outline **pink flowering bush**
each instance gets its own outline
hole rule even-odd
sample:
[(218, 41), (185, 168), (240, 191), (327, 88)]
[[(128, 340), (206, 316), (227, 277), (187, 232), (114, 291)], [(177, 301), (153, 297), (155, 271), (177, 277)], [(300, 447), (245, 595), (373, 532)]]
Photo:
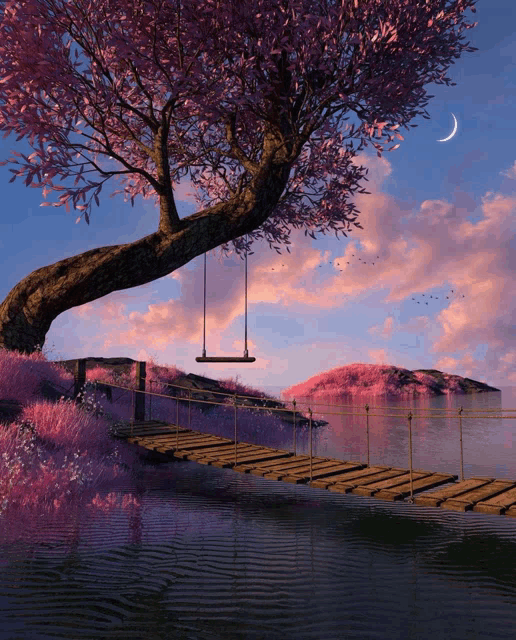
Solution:
[[(115, 384), (132, 390), (136, 388), (136, 362), (127, 374), (117, 374), (99, 366), (87, 371), (87, 382), (79, 404), (61, 398), (57, 403), (42, 398), (40, 391), (43, 380), (68, 390), (73, 383), (73, 375), (57, 364), (48, 362), (40, 352), (26, 355), (0, 349), (0, 399), (18, 400), (22, 405), (22, 413), (15, 422), (0, 424), (0, 532), (8, 521), (9, 536), (19, 535), (42, 517), (55, 512), (70, 514), (81, 505), (91, 511), (109, 511), (116, 507), (131, 509), (139, 505), (139, 500), (130, 493), (122, 496), (113, 489), (117, 482), (144, 471), (136, 447), (112, 437), (115, 426), (129, 420), (132, 415), (132, 393), (112, 387), (112, 403), (99, 391), (95, 392), (94, 381)], [(238, 408), (239, 440), (266, 442), (268, 436), (283, 432), (284, 427), (279, 418), (266, 411), (254, 413)], [(234, 429), (234, 409), (228, 407), (216, 407), (207, 418), (199, 409), (190, 408), (190, 428), (231, 437)], [(147, 389), (167, 397), (172, 393), (166, 383), (172, 384), (185, 372), (175, 367), (161, 367), (150, 360), (147, 364)], [(152, 396), (152, 418), (175, 422), (176, 400)], [(267, 398), (264, 393), (229, 379), (221, 381), (221, 385), (231, 393)], [(188, 403), (180, 399), (180, 425), (188, 425)], [(226, 401), (232, 405), (232, 395)]]
[(381, 365), (355, 363), (339, 367), (312, 377), (306, 381), (283, 390), (282, 394), (283, 398), (309, 398), (322, 397), (326, 399), (345, 396), (388, 396), (396, 398), (403, 397), (428, 396), (440, 388), (433, 376), (419, 372), (412, 372), (404, 368), (387, 365)]

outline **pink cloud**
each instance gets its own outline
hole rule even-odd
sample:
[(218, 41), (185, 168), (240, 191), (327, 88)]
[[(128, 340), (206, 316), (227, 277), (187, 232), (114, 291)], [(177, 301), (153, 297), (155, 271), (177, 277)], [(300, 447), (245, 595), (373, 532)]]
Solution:
[[(437, 368), (479, 379), (485, 378), (486, 361), (476, 361), (472, 355), (478, 345), (488, 344), (490, 378), (503, 376), (508, 385), (516, 383), (514, 329), (515, 306), (514, 289), (515, 253), (508, 243), (514, 236), (516, 197), (487, 191), (479, 204), (469, 193), (456, 189), (450, 203), (445, 198), (427, 199), (418, 203), (402, 201), (381, 190), (383, 183), (393, 172), (388, 159), (358, 154), (354, 163), (369, 167), (368, 181), (365, 185), (370, 194), (358, 194), (354, 199), (364, 231), (357, 229), (334, 245), (334, 253), (324, 250), (300, 230), (291, 230), (291, 254), (278, 255), (264, 242), (255, 245), (255, 255), (248, 257), (248, 312), (253, 314), (253, 306), (266, 303), (299, 317), (306, 313), (322, 313), (356, 304), (372, 293), (384, 293), (383, 299), (375, 298), (375, 304), (389, 314), (380, 326), (372, 325), (368, 331), (389, 341), (400, 331), (418, 334), (425, 330)], [(148, 304), (147, 311), (127, 311), (127, 298), (119, 292), (93, 303), (96, 316), (102, 320), (105, 344), (137, 344), (143, 349), (202, 344), (203, 302), (203, 268), (184, 268), (168, 276), (181, 286), (180, 299)], [(235, 338), (228, 344), (226, 334), (236, 319), (242, 317), (244, 309), (244, 263), (236, 257), (218, 261), (212, 252), (208, 257), (206, 329), (209, 354), (225, 355), (243, 352), (243, 335)], [(403, 302), (411, 296), (441, 287), (448, 291), (452, 289), (465, 297), (450, 297), (446, 307), (432, 321), (424, 314), (415, 316), (402, 325), (392, 314), (392, 304)], [(376, 363), (395, 364), (396, 357), (387, 350), (370, 350), (369, 356)], [(176, 199), (183, 199), (191, 188), (186, 181), (176, 188)], [(83, 316), (92, 313), (93, 305), (86, 305), (72, 312)], [(248, 338), (248, 347), (258, 358), (256, 365), (262, 366), (253, 341)], [(481, 218), (473, 223), (466, 217), (475, 214)], [(460, 357), (449, 356), (458, 351), (463, 352)], [(271, 360), (261, 359), (265, 368)]]

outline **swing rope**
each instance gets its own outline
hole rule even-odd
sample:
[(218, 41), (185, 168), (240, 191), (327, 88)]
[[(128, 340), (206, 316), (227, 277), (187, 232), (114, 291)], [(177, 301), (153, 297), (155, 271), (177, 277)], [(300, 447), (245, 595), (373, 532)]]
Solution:
[(248, 358), (247, 339), (247, 250), (246, 248), (245, 257), (245, 335), (244, 354), (244, 358)]
[(206, 354), (205, 341), (206, 317), (206, 251), (204, 255), (204, 302), (203, 325), (203, 343), (202, 358), (196, 358), (196, 361), (200, 362), (204, 361), (209, 362), (253, 362), (257, 359), (253, 357), (249, 357), (247, 346), (247, 250), (246, 248), (245, 257), (245, 335), (244, 354), (243, 358), (219, 357), (220, 358), (215, 357), (207, 358)]
[(203, 330), (203, 346), (202, 357), (204, 358), (206, 357), (205, 340), (206, 315), (206, 251), (204, 254), (204, 307)]

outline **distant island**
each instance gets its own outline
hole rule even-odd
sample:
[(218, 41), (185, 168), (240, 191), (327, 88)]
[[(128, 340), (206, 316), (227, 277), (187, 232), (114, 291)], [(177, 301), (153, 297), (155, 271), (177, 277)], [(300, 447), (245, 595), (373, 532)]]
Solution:
[(338, 367), (312, 377), (305, 381), (284, 389), (281, 394), (284, 400), (312, 396), (356, 396), (360, 395), (400, 397), (431, 396), (454, 394), (469, 394), (496, 391), (500, 390), (481, 382), (433, 369), (423, 369), (411, 371), (404, 368), (388, 365), (354, 363), (349, 365)]

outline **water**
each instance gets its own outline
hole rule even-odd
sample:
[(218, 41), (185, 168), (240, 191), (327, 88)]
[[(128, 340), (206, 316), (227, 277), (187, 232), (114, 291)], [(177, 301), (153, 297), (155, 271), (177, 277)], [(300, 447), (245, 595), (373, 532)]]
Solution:
[[(0, 547), (0, 640), (109, 639), (340, 640), (349, 638), (404, 640), (510, 638), (516, 623), (516, 519), (388, 502), (283, 483), (188, 462), (178, 461), (145, 469), (145, 475), (117, 488), (121, 493), (137, 490), (142, 504), (129, 513), (118, 509), (94, 517), (82, 511), (65, 520), (46, 518), (39, 532)], [(516, 419), (463, 420), (464, 474), (516, 478), (516, 461), (512, 449)], [(459, 473), (458, 419), (413, 421), (413, 468)], [(314, 430), (314, 453), (357, 460), (366, 458), (365, 417), (330, 415), (327, 407), (327, 426)], [(408, 430), (406, 418), (370, 418), (370, 455), (373, 462), (407, 467)], [(503, 393), (430, 399), (425, 407), (460, 406), (467, 408), (516, 408), (516, 389), (503, 389)], [(289, 427), (270, 438), (283, 446), (291, 446)], [(306, 431), (297, 436), (300, 449), (308, 446)]]

